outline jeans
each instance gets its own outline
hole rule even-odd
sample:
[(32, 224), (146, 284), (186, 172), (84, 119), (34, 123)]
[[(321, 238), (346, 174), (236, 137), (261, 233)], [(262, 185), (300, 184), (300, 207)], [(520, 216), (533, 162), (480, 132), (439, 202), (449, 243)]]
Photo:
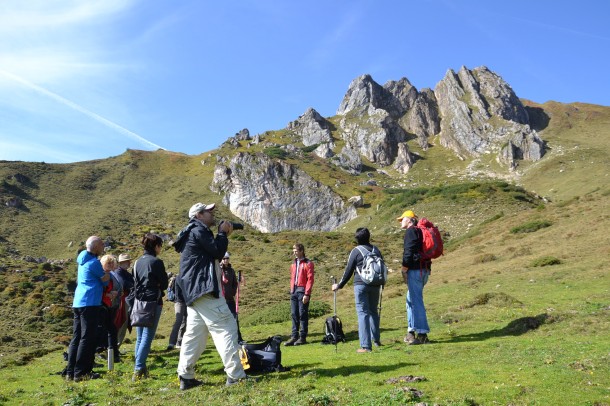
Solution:
[(182, 342), (177, 372), (180, 377), (187, 379), (195, 379), (195, 365), (206, 347), (209, 332), (212, 337), (215, 346), (222, 360), (227, 377), (236, 380), (246, 377), (239, 355), (239, 346), (237, 340), (237, 324), (226, 303), (224, 297), (215, 298), (210, 294), (206, 294), (193, 302), (191, 306), (187, 306), (187, 325)]
[(99, 312), (99, 306), (89, 306), (80, 308), (73, 308), (74, 315), (73, 322), (73, 337), (69, 345), (68, 356), (67, 375), (72, 375), (76, 377), (84, 376), (92, 371), (94, 362), (95, 352), (97, 341), (97, 332)]
[(372, 286), (371, 285), (354, 285), (355, 302), (358, 319), (358, 329), (360, 344), (361, 348), (372, 349), (372, 341), (380, 341), (380, 330), (379, 326), (380, 320), (377, 307), (379, 303), (380, 290), (381, 286)]
[(291, 307), (292, 325), (292, 329), (291, 338), (300, 338), (304, 340), (306, 339), (308, 332), (308, 314), (309, 302), (306, 304), (303, 303), (304, 292), (295, 292), (291, 294)]
[(415, 332), (419, 334), (426, 334), (430, 331), (427, 319), (423, 298), (423, 289), (428, 280), (429, 272), (425, 270), (418, 270), (409, 270), (407, 274), (408, 291), (406, 298), (406, 303), (408, 330), (410, 332)]
[(169, 344), (174, 346), (181, 345), (182, 339), (186, 328), (187, 314), (187, 307), (185, 303), (181, 302), (175, 302), (174, 305), (175, 316), (175, 320), (170, 334), (169, 340)]
[(155, 321), (152, 327), (136, 327), (137, 337), (135, 347), (135, 371), (146, 369), (146, 361), (149, 354), (154, 337), (158, 326), (162, 311), (162, 305), (157, 305), (155, 317)]

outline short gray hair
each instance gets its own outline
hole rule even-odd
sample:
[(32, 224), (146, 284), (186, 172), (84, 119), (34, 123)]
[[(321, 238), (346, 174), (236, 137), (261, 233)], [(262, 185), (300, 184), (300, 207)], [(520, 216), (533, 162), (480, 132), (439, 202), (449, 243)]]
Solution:
[(97, 241), (101, 241), (101, 238), (96, 236), (90, 236), (87, 240), (85, 245), (86, 245), (87, 252), (88, 250), (90, 253), (96, 243)]

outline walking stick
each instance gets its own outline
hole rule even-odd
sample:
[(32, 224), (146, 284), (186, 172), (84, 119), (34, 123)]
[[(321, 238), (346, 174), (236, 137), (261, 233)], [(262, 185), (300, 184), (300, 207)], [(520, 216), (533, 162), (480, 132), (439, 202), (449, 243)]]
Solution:
[(240, 291), (241, 275), (241, 269), (239, 272), (238, 270), (237, 283), (238, 281), (237, 285), (235, 301), (236, 301), (236, 321), (238, 321), (239, 307), (239, 295)]
[[(337, 318), (337, 294), (336, 290), (333, 291), (334, 295), (334, 320), (333, 327), (334, 331), (335, 351), (337, 354), (337, 347), (338, 343), (337, 334), (337, 327), (338, 323)], [(336, 284), (336, 278), (333, 276), (331, 276), (332, 280), (333, 280), (333, 284)]]
[(379, 321), (381, 317), (382, 303), (382, 295), (384, 287), (382, 284), (380, 287), (380, 294), (378, 308), (378, 313)]

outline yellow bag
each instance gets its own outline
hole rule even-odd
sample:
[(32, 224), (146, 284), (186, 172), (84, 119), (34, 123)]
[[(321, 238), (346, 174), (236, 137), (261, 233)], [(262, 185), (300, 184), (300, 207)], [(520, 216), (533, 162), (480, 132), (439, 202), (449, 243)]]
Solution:
[(239, 350), (239, 354), (241, 363), (245, 371), (249, 369), (250, 369), (250, 365), (248, 355), (246, 348), (242, 345)]

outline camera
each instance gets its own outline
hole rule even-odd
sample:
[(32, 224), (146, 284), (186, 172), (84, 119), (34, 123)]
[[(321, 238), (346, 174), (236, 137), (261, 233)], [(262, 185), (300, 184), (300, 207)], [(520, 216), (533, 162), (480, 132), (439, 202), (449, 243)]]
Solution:
[[(243, 224), (229, 221), (226, 222), (229, 222), (232, 226), (234, 231), (235, 230), (242, 230), (244, 229), (244, 225)], [(227, 220), (222, 220), (219, 225), (219, 230), (220, 228), (220, 226)]]

